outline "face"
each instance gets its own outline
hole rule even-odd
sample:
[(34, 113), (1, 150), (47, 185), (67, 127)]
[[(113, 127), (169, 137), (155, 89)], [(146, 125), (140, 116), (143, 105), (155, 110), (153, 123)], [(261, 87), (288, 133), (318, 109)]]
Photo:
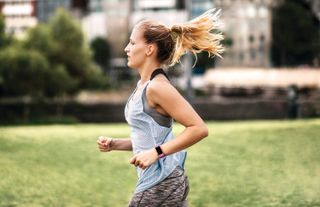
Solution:
[(126, 53), (128, 57), (128, 63), (127, 63), (130, 68), (134, 68), (136, 69), (141, 67), (145, 61), (145, 59), (147, 55), (148, 46), (143, 37), (143, 34), (141, 30), (137, 27), (135, 27), (132, 32), (131, 37), (130, 35), (130, 40), (128, 44), (124, 50)]

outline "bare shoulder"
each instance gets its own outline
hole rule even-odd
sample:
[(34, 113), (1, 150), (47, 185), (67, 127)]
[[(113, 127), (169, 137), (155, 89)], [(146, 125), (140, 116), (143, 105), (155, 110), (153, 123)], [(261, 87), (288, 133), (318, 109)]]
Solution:
[(147, 92), (147, 96), (151, 98), (152, 99), (157, 99), (157, 97), (163, 98), (163, 97), (172, 95), (172, 93), (177, 93), (177, 91), (173, 85), (167, 80), (165, 76), (161, 75), (160, 75), (156, 77), (149, 83), (149, 84)]
[(149, 84), (147, 92), (147, 100), (150, 106), (155, 108), (159, 113), (172, 117), (176, 121), (180, 123), (185, 126), (191, 126), (196, 124), (194, 123), (202, 123), (202, 120), (185, 98), (181, 95), (178, 91), (165, 77), (158, 76), (152, 80)]

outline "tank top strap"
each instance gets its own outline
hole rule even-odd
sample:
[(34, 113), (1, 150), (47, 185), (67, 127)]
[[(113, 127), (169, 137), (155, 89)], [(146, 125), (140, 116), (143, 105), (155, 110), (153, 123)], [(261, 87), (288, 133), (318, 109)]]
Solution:
[(152, 74), (151, 75), (150, 81), (155, 78), (158, 74), (162, 74), (169, 80), (170, 80), (166, 73), (165, 72), (162, 68), (157, 68), (159, 69), (154, 70)]

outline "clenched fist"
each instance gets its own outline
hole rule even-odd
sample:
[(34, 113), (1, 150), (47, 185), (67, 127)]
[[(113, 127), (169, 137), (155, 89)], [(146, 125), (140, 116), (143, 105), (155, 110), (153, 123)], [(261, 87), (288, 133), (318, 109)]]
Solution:
[(130, 160), (130, 164), (132, 164), (143, 169), (145, 169), (151, 165), (158, 160), (158, 155), (156, 149), (155, 150), (154, 148), (149, 150), (141, 152), (133, 156)]
[(107, 152), (112, 151), (112, 143), (113, 139), (109, 137), (101, 136), (99, 136), (97, 141), (98, 147), (101, 152)]

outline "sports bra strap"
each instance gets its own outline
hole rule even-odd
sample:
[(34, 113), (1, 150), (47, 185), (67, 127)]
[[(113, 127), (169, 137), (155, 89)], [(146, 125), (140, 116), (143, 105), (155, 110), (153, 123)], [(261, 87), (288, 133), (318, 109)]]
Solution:
[(154, 79), (158, 74), (163, 74), (169, 81), (169, 78), (165, 72), (162, 68), (157, 68), (159, 69), (154, 70), (152, 74), (151, 73), (151, 77), (150, 80)]

